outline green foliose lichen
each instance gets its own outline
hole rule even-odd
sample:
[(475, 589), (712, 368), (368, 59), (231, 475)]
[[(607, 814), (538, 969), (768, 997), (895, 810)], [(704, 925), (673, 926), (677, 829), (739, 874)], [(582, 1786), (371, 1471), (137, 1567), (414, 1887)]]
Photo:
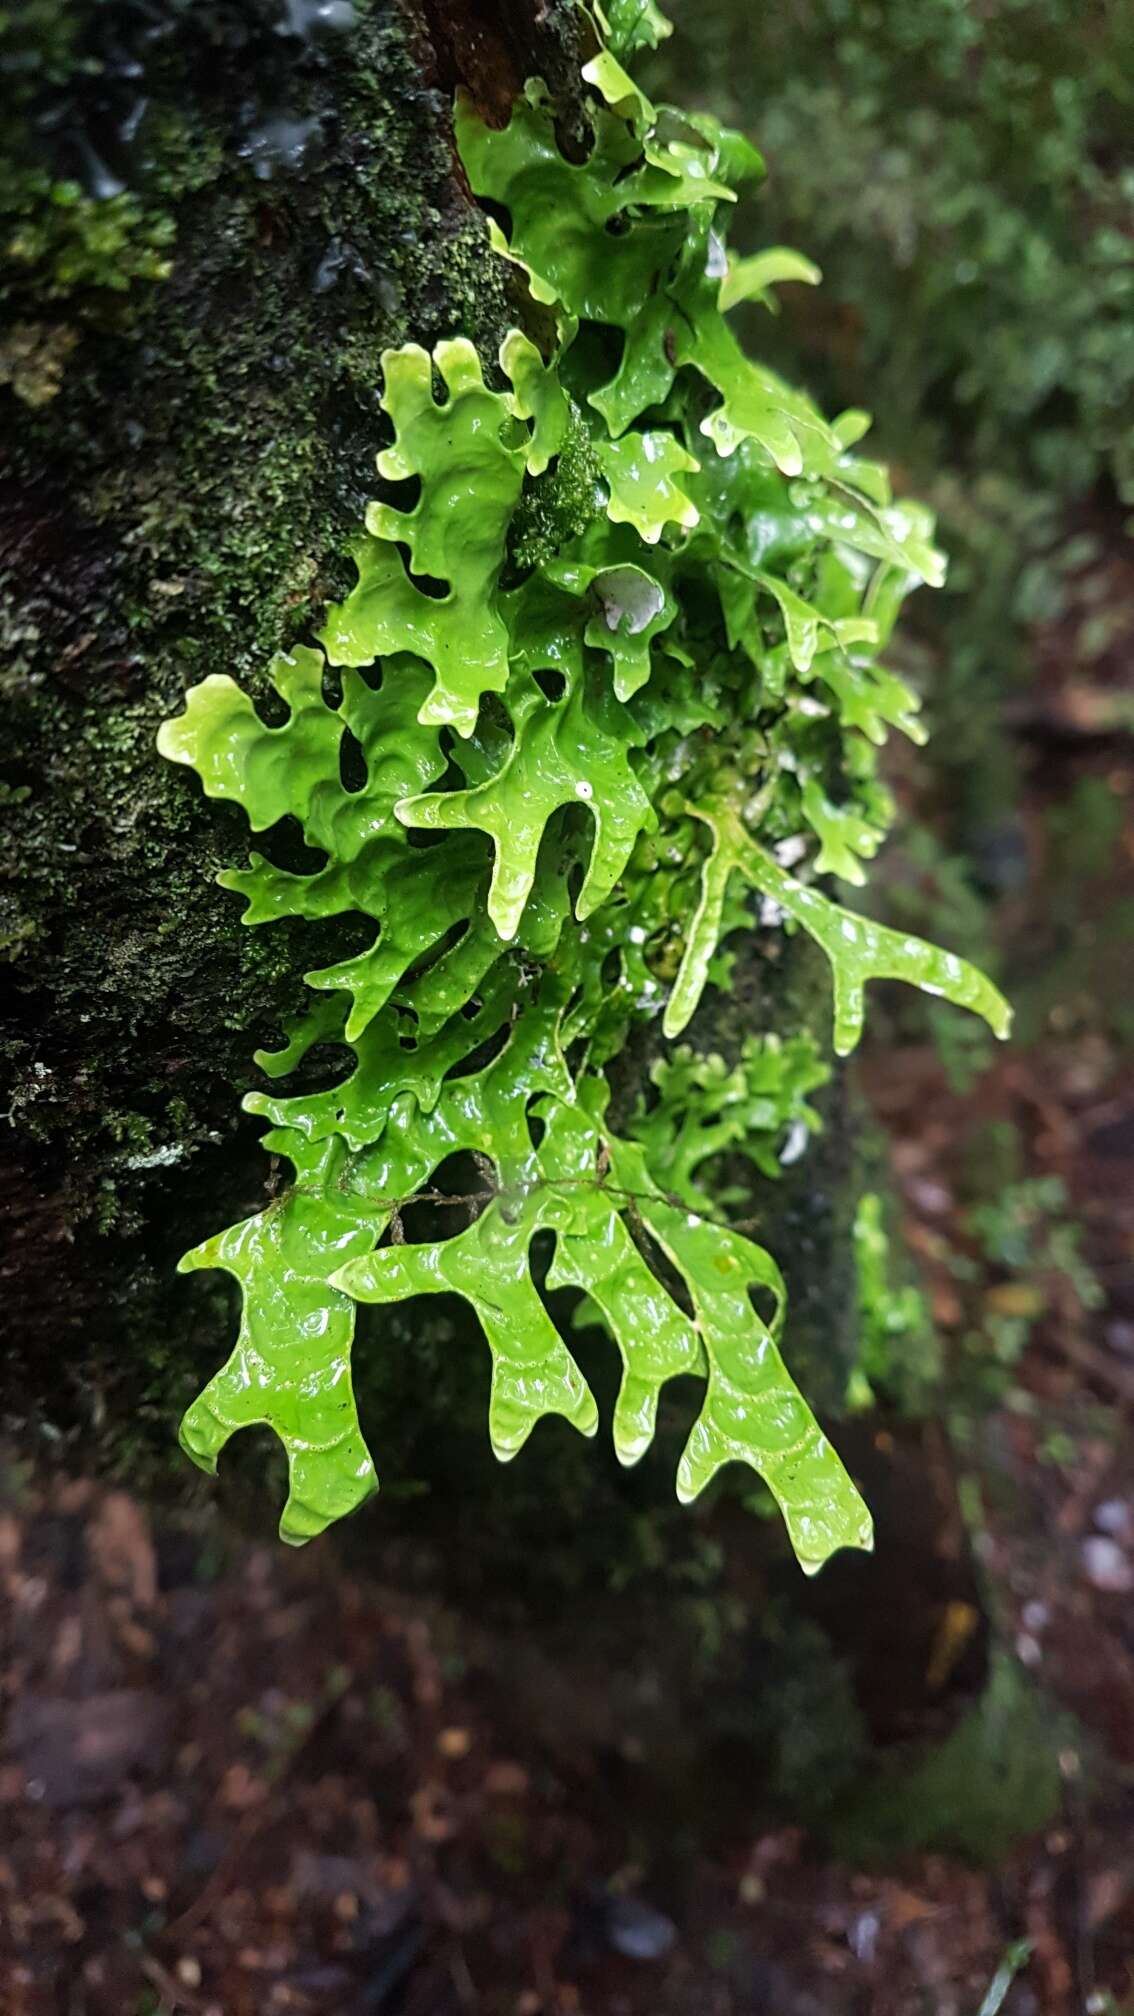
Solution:
[[(656, 1073), (659, 1101), (617, 1131), (607, 1120), (610, 1066), (635, 1026), (659, 1019), (670, 1037), (686, 1029), (707, 985), (726, 981), (721, 942), (759, 914), (818, 942), (833, 973), (835, 1051), (858, 1041), (868, 979), (898, 977), (974, 1010), (1005, 1035), (1006, 1003), (966, 961), (837, 907), (815, 881), (828, 872), (858, 883), (892, 815), (874, 765), (889, 726), (917, 735), (916, 696), (878, 661), (905, 593), (943, 573), (926, 512), (892, 500), (884, 470), (854, 453), (864, 416), (827, 422), (809, 401), (744, 355), (726, 313), (794, 270), (787, 256), (734, 260), (724, 235), (736, 178), (759, 171), (755, 150), (705, 117), (652, 106), (606, 49), (586, 65), (594, 138), (586, 160), (565, 158), (545, 89), (533, 82), (501, 132), (460, 105), (457, 136), (473, 189), (509, 213), (495, 240), (557, 332), (543, 351), (513, 328), (489, 359), (463, 336), (385, 352), (383, 405), (394, 435), (378, 474), (415, 491), (369, 502), (349, 593), (329, 607), (319, 640), (276, 655), (269, 674), (276, 712), (264, 713), (226, 672), (210, 672), (159, 736), (163, 754), (198, 771), (209, 796), (241, 806), (257, 834), (297, 821), (309, 854), (303, 863), (260, 852), (222, 875), (252, 925), (351, 919), (339, 956), (307, 973), (311, 1004), (261, 1066), (273, 1082), (328, 1040), (346, 1049), (345, 1075), (325, 1088), (250, 1093), (245, 1107), (271, 1121), (266, 1146), (294, 1167), (294, 1183), (264, 1211), (193, 1249), (185, 1268), (224, 1268), (242, 1284), (243, 1312), (235, 1351), (184, 1417), (184, 1447), (207, 1469), (237, 1428), (266, 1421), (285, 1444), (292, 1482), (281, 1530), (300, 1541), (361, 1502), (377, 1485), (349, 1382), (356, 1305), (456, 1292), (476, 1311), (493, 1357), (489, 1437), (507, 1460), (547, 1414), (594, 1434), (597, 1406), (539, 1288), (573, 1288), (614, 1339), (623, 1367), (612, 1432), (620, 1461), (636, 1462), (652, 1439), (661, 1387), (682, 1372), (704, 1378), (703, 1403), (677, 1467), (678, 1497), (689, 1500), (733, 1460), (754, 1466), (778, 1500), (799, 1560), (812, 1572), (838, 1547), (870, 1545), (870, 1515), (783, 1363), (787, 1292), (773, 1255), (722, 1217), (697, 1175), (714, 1152), (739, 1146), (765, 1167), (804, 1147), (825, 1066), (801, 1033), (745, 1048), (735, 1073), (682, 1051)], [(660, 32), (653, 8), (613, 15), (623, 49)], [(407, 1243), (402, 1213), (426, 1202), (445, 1220), (437, 1236)], [(537, 502), (552, 476), (565, 506)]]
[(629, 1129), (645, 1148), (648, 1162), (659, 1182), (693, 1208), (709, 1216), (717, 1206), (734, 1201), (717, 1176), (705, 1183), (718, 1159), (732, 1151), (750, 1160), (765, 1177), (775, 1179), (805, 1152), (810, 1135), (823, 1125), (819, 1113), (809, 1102), (809, 1095), (827, 1083), (832, 1073), (810, 1032), (782, 1038), (771, 1032), (764, 1037), (745, 1037), (737, 1063), (730, 1068), (718, 1053), (699, 1054), (685, 1044), (656, 1062), (650, 1074), (655, 1097), (641, 1100)]
[(868, 1190), (859, 1199), (854, 1219), (853, 1240), (859, 1321), (859, 1353), (848, 1396), (853, 1405), (869, 1405), (879, 1391), (902, 1398), (927, 1389), (937, 1368), (932, 1326), (926, 1300), (914, 1282), (897, 1278), (883, 1199), (878, 1192)]

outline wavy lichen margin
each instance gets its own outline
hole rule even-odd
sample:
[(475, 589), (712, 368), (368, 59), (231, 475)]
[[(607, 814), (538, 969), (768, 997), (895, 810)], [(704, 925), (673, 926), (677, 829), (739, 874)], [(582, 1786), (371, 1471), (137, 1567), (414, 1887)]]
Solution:
[[(866, 979), (897, 976), (978, 1011), (1003, 1036), (1009, 1012), (993, 986), (963, 961), (840, 909), (813, 881), (828, 872), (858, 883), (892, 816), (875, 754), (891, 726), (919, 738), (916, 695), (879, 660), (906, 592), (943, 574), (926, 511), (891, 498), (884, 470), (854, 453), (865, 416), (826, 421), (810, 402), (745, 355), (726, 320), (734, 305), (817, 274), (785, 248), (734, 259), (722, 220), (737, 178), (761, 172), (756, 150), (706, 117), (651, 105), (606, 47), (588, 65), (594, 144), (582, 163), (560, 153), (549, 94), (534, 80), (500, 133), (460, 105), (457, 131), (472, 187), (508, 215), (490, 234), (558, 330), (548, 355), (517, 329), (501, 347), (497, 390), (466, 339), (385, 353), (383, 403), (395, 434), (378, 474), (420, 485), (410, 510), (376, 499), (354, 550), (357, 586), (328, 615), (318, 643), (278, 656), (269, 677), (287, 718), (273, 726), (225, 674), (206, 679), (158, 735), (162, 755), (196, 769), (208, 794), (240, 804), (258, 834), (294, 818), (321, 865), (300, 871), (259, 852), (220, 879), (246, 900), (245, 920), (371, 918), (371, 944), (307, 975), (312, 1005), (261, 1067), (271, 1084), (326, 1040), (347, 1047), (348, 1075), (319, 1091), (250, 1093), (244, 1105), (271, 1122), (264, 1146), (291, 1163), (295, 1181), (263, 1211), (187, 1254), (182, 1268), (222, 1267), (240, 1282), (244, 1306), (235, 1350), (184, 1417), (183, 1446), (206, 1469), (239, 1427), (266, 1422), (285, 1445), (291, 1480), (280, 1531), (300, 1542), (364, 1501), (378, 1483), (356, 1412), (349, 1369), (357, 1305), (456, 1290), (477, 1313), (493, 1358), (488, 1432), (500, 1458), (513, 1457), (546, 1414), (594, 1434), (596, 1404), (539, 1294), (531, 1242), (552, 1236), (548, 1285), (581, 1291), (580, 1315), (607, 1327), (623, 1363), (612, 1433), (620, 1461), (637, 1462), (652, 1440), (663, 1385), (682, 1372), (704, 1376), (704, 1399), (678, 1467), (677, 1494), (688, 1501), (733, 1460), (765, 1478), (807, 1572), (841, 1546), (870, 1546), (870, 1515), (781, 1357), (787, 1293), (772, 1255), (716, 1215), (675, 1162), (683, 1120), (666, 1099), (711, 1096), (713, 1070), (657, 1074), (658, 1104), (624, 1140), (608, 1128), (606, 1071), (635, 1022), (662, 1016), (666, 1035), (683, 1031), (707, 983), (728, 984), (724, 940), (748, 920), (745, 888), (760, 897), (763, 923), (790, 922), (817, 938), (832, 965), (837, 1052), (858, 1041)], [(773, 1135), (818, 1077), (793, 1043), (760, 1053), (766, 1100), (731, 1079), (732, 1121)], [(621, 54), (663, 32), (656, 8), (609, 7)], [(450, 1235), (407, 1245), (400, 1213), (415, 1198), (450, 1214)], [(464, 1194), (430, 1187), (456, 1154), (474, 1174)]]

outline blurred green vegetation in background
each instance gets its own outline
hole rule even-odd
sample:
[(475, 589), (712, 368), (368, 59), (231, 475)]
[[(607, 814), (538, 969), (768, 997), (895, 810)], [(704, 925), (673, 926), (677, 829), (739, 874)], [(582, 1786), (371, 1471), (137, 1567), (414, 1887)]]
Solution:
[(932, 660), (925, 681), (934, 734), (932, 759), (944, 804), (943, 849), (964, 854), (986, 895), (1009, 895), (1027, 871), (1012, 820), (1014, 755), (998, 716), (1033, 673), (1035, 626), (1073, 622), (1077, 657), (1089, 675), (1116, 646), (1113, 623), (1089, 621), (1092, 590), (1134, 491), (1134, 6), (1128, 0), (758, 0), (668, 0), (677, 31), (653, 62), (682, 76), (682, 88), (757, 136), (770, 170), (748, 220), (753, 244), (793, 244), (823, 268), (823, 288), (781, 288), (785, 314), (761, 331), (761, 348), (833, 406), (870, 404), (879, 416), (877, 447), (937, 509), (952, 568), (945, 596), (922, 599), (911, 620)]
[[(928, 937), (963, 942), (1013, 997), (1019, 1050), (1052, 1042), (1077, 1049), (1082, 1083), (1107, 1084), (1134, 1042), (1129, 973), (1134, 934), (1124, 822), (1134, 625), (1134, 0), (666, 0), (676, 31), (651, 60), (682, 92), (755, 136), (769, 168), (732, 234), (741, 250), (790, 245), (822, 268), (823, 285), (777, 288), (778, 317), (753, 304), (761, 354), (833, 409), (867, 407), (878, 416), (868, 444), (893, 466), (898, 487), (930, 500), (951, 567), (943, 594), (915, 597), (897, 642), (900, 669), (922, 693), (932, 736), (893, 780), (918, 810), (880, 860), (876, 885), (886, 917)], [(1103, 1291), (1085, 1256), (1078, 1199), (1032, 1157), (1017, 1116), (988, 1119), (963, 1182), (949, 1270), (968, 1300), (951, 1376), (993, 1398), (1015, 1388), (1022, 1351), (1044, 1320), (1072, 1329), (1098, 1310)], [(932, 1036), (954, 1094), (971, 1091), (992, 1059), (980, 1029), (953, 1028), (932, 1005), (887, 1002), (874, 1027), (879, 1045)], [(885, 1392), (910, 1352), (884, 1272), (872, 1260), (873, 1223), (859, 1224), (869, 1387)]]
[(1076, 496), (1105, 475), (1134, 503), (1134, 176), (1129, 131), (1134, 110), (1134, 9), (1127, 0), (908, 0), (670, 1), (679, 33), (661, 52), (688, 79), (690, 62), (717, 110), (756, 131), (772, 172), (761, 202), (761, 235), (796, 243), (824, 267), (824, 294), (804, 301), (790, 344), (813, 346), (836, 400), (862, 379), (871, 385), (890, 440), (921, 468), (992, 469), (1034, 495)]

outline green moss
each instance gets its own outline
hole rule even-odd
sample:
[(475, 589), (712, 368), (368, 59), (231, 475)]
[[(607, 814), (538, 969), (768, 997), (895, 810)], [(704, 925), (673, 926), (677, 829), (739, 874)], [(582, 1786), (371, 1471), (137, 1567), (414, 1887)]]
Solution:
[(510, 550), (517, 567), (526, 571), (551, 558), (571, 540), (582, 535), (599, 514), (601, 469), (589, 434), (573, 401), (570, 405), (568, 429), (556, 460), (547, 472), (526, 487), (510, 531)]
[(172, 264), (169, 252), (176, 232), (173, 218), (163, 211), (147, 212), (130, 193), (104, 198), (88, 197), (74, 181), (52, 181), (45, 172), (31, 173), (5, 201), (7, 233), (3, 252), (11, 264), (10, 295), (25, 292), (39, 300), (66, 300), (87, 290), (127, 291), (136, 280), (157, 281), (167, 279)]
[[(29, 1284), (19, 1318), (28, 1351), (66, 1320), (55, 1307), (113, 1299), (112, 1327), (149, 1352), (168, 1281), (170, 1235), (149, 1206), (166, 1156), (177, 1153), (188, 1205), (246, 1182), (228, 1088), (240, 1078), (250, 1031), (269, 1044), (298, 1005), (300, 973), (319, 956), (318, 932), (247, 933), (212, 882), (235, 829), (201, 810), (188, 784), (151, 759), (156, 727), (187, 683), (223, 667), (257, 685), (266, 656), (301, 633), (351, 574), (344, 547), (375, 487), (381, 349), (413, 328), (438, 335), (458, 327), (491, 346), (508, 326), (507, 276), (485, 257), (485, 226), (456, 186), (445, 104), (426, 89), (400, 17), (363, 9), (350, 33), (302, 45), (276, 36), (273, 4), (241, 9), (203, 5), (146, 49), (148, 106), (132, 144), (129, 190), (114, 199), (53, 199), (60, 176), (25, 154), (17, 121), (0, 144), (5, 227), (22, 235), (6, 281), (25, 308), (0, 344), (0, 412), (9, 482), (0, 583), (0, 679), (7, 720), (0, 935), (14, 961), (15, 1003), (0, 1040), (7, 1107), (27, 1141), (35, 1193), (77, 1246), (59, 1283)], [(21, 105), (84, 101), (78, 42), (98, 10), (76, 9), (76, 32), (54, 35), (55, 7), (22, 18), (20, 49), (36, 48)], [(248, 153), (281, 112), (315, 126), (302, 161)], [(0, 68), (15, 44), (0, 22)]]
[(1073, 1718), (1055, 1704), (1005, 1651), (995, 1653), (988, 1682), (981, 1698), (944, 1743), (905, 1745), (891, 1754), (869, 1783), (843, 1802), (832, 1823), (831, 1836), (837, 1851), (851, 1861), (891, 1862), (899, 1856), (928, 1851), (960, 1854), (979, 1864), (992, 1864), (1006, 1855), (1014, 1841), (1049, 1824), (1060, 1805), (1061, 1785), (1059, 1760), (1062, 1750), (1080, 1751), (1084, 1738)]
[(46, 404), (58, 394), (67, 360), (79, 340), (77, 332), (64, 324), (50, 325), (34, 322), (15, 322), (0, 340), (0, 385), (10, 385), (15, 395), (29, 406), (38, 407)]

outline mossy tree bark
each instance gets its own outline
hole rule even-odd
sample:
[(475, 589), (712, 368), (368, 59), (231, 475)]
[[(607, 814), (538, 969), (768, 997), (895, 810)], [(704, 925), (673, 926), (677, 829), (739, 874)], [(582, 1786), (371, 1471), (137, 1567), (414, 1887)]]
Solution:
[[(345, 548), (376, 488), (382, 348), (465, 333), (487, 359), (526, 307), (507, 262), (493, 258), (454, 152), (449, 107), (459, 84), (501, 119), (526, 75), (541, 72), (559, 96), (565, 140), (579, 127), (580, 13), (565, 0), (212, 0), (101, 7), (75, 0), (70, 12), (34, 7), (0, 44), (24, 114), (0, 171), (9, 252), (4, 281), (0, 565), (6, 649), (4, 932), (14, 980), (3, 1040), (17, 1150), (7, 1163), (7, 1415), (88, 1431), (102, 1422), (116, 1459), (166, 1465), (177, 1413), (222, 1357), (232, 1318), (227, 1280), (174, 1275), (177, 1256), (205, 1234), (262, 1206), (266, 1173), (255, 1126), (238, 1111), (256, 1043), (274, 1047), (309, 969), (343, 953), (306, 923), (248, 932), (214, 874), (246, 850), (244, 821), (154, 754), (155, 730), (196, 680), (223, 670), (260, 694), (270, 654), (305, 637), (354, 576)], [(453, 1347), (455, 1323), (444, 1307), (365, 1320), (355, 1360), (383, 1480), (403, 1475), (496, 1502), (483, 1425), (484, 1354)], [(792, 1351), (821, 1404), (838, 1388), (850, 1297), (845, 1132), (836, 1120), (815, 1162), (785, 1185), (776, 1210), (797, 1316)], [(605, 1464), (606, 1484), (591, 1485), (597, 1451), (558, 1448), (541, 1490), (563, 1522), (565, 1576), (612, 1551), (615, 1488), (626, 1526), (674, 1472), (672, 1449), (634, 1486)], [(699, 1016), (697, 1040), (735, 1053), (746, 1028), (809, 1021), (820, 962), (794, 956), (788, 977), (758, 953), (741, 962), (738, 992)], [(626, 1062), (630, 1076), (649, 1065), (647, 1043)], [(507, 1475), (508, 1519), (515, 1520), (517, 1477)]]
[(250, 934), (212, 876), (241, 843), (240, 826), (154, 755), (155, 729), (194, 681), (221, 669), (257, 689), (272, 651), (304, 637), (353, 576), (344, 549), (374, 491), (383, 347), (465, 333), (489, 356), (518, 312), (454, 155), (449, 106), (458, 83), (500, 117), (530, 70), (550, 77), (571, 120), (580, 58), (572, 8), (529, 0), (254, 0), (95, 6), (17, 9), (0, 32), (0, 61), (19, 116), (0, 159), (0, 236), (6, 247), (0, 351), (0, 551), (5, 665), (3, 936), (13, 979), (2, 1039), (17, 1150), (4, 1181), (11, 1238), (4, 1291), (13, 1346), (4, 1398), (67, 1418), (120, 1377), (136, 1402), (143, 1368), (160, 1367), (193, 1304), (170, 1270), (186, 1241), (262, 1192), (253, 1134), (235, 1117), (252, 1050), (295, 1007), (312, 948), (288, 930)]

